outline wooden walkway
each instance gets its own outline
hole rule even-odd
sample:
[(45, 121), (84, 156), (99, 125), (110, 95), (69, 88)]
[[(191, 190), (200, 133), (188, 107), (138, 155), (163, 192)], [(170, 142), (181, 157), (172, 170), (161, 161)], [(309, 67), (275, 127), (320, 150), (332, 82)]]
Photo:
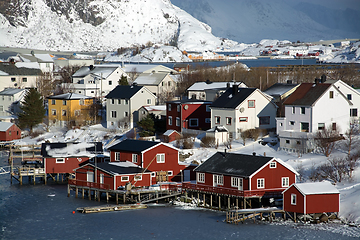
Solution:
[(244, 223), (243, 222), (248, 219), (253, 219), (255, 223), (256, 216), (260, 216), (260, 220), (261, 219), (263, 218), (263, 214), (266, 213), (269, 219), (269, 221), (272, 221), (275, 217), (275, 213), (281, 213), (285, 219), (285, 211), (281, 209), (274, 207), (272, 208), (266, 208), (246, 209), (232, 209), (227, 211), (226, 214), (226, 222), (228, 223), (237, 224), (240, 222)]
[(86, 207), (82, 207), (75, 209), (79, 212), (84, 213), (97, 213), (102, 212), (119, 211), (126, 210), (143, 209), (147, 208), (147, 205), (141, 204), (131, 204), (127, 205), (110, 205), (98, 206)]

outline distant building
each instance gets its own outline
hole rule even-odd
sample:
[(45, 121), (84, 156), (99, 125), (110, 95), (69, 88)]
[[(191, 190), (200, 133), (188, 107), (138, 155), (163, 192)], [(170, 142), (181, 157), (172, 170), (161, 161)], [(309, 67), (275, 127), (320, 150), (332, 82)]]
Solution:
[(8, 120), (17, 118), (17, 114), (21, 111), (20, 107), (24, 98), (28, 91), (27, 89), (9, 88), (0, 92), (0, 117), (7, 117), (10, 119)]
[(21, 137), (21, 129), (17, 127), (18, 126), (13, 123), (7, 122), (0, 122), (0, 141), (10, 141), (18, 139), (22, 138)]

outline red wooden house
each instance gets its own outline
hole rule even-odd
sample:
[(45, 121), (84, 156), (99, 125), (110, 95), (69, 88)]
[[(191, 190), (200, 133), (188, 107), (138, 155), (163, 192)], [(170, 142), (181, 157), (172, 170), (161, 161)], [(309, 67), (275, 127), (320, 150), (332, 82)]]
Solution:
[(138, 187), (147, 186), (154, 184), (151, 172), (142, 168), (135, 164), (127, 161), (123, 161), (121, 162), (103, 162), (95, 164), (96, 163), (88, 163), (79, 167), (80, 168), (75, 169), (75, 179), (70, 180), (74, 185), (81, 186), (86, 186), (94, 188), (114, 190), (118, 189), (119, 186), (125, 186), (129, 182), (134, 186)]
[(18, 139), (22, 138), (21, 137), (21, 129), (17, 127), (14, 123), (6, 122), (0, 122), (0, 141), (10, 141)]
[[(144, 169), (151, 171), (152, 183), (164, 181), (174, 181), (172, 182), (190, 181), (194, 166), (184, 163), (179, 161), (179, 156), (178, 149), (170, 145), (160, 142), (137, 140), (127, 139), (109, 148), (110, 152), (110, 162), (123, 162), (127, 161), (135, 164)], [(159, 176), (163, 176), (161, 180)]]
[(41, 154), (43, 158), (45, 173), (50, 174), (58, 174), (74, 173), (74, 169), (78, 168), (80, 165), (92, 160), (97, 154), (101, 154), (103, 151), (102, 144), (101, 142), (91, 143), (84, 143), (69, 142), (65, 143), (43, 143), (41, 147)]
[(201, 189), (205, 191), (213, 192), (245, 197), (270, 195), (281, 195), (281, 192), (292, 184), (296, 182), (296, 176), (298, 173), (290, 166), (278, 158), (259, 156), (221, 152), (217, 152), (203, 163), (193, 170), (196, 172), (196, 184), (185, 186), (190, 188)]
[(283, 209), (288, 212), (291, 212), (305, 214), (339, 212), (340, 208), (340, 193), (331, 183), (326, 181), (327, 182), (303, 183), (293, 184), (283, 192)]
[(167, 102), (167, 112), (166, 110), (167, 119), (166, 130), (171, 130), (172, 129), (181, 132), (183, 128), (187, 129), (202, 130), (207, 130), (212, 126), (210, 121), (211, 117), (211, 110), (209, 107), (212, 102), (210, 102), (199, 100), (195, 100), (189, 99), (191, 100), (179, 100), (175, 101)]
[(175, 130), (168, 130), (163, 134), (164, 138), (164, 142), (168, 143), (176, 140), (180, 138), (181, 136), (181, 134)]

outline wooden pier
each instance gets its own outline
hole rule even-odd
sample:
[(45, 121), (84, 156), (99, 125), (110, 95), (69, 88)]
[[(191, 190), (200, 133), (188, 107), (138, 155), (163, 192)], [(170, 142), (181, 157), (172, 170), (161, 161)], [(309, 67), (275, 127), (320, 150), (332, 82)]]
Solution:
[(97, 213), (102, 212), (119, 211), (128, 210), (143, 209), (147, 208), (147, 205), (141, 204), (130, 204), (126, 205), (110, 205), (98, 206), (86, 207), (82, 207), (75, 209), (79, 212), (84, 213)]
[(274, 207), (270, 208), (266, 208), (248, 209), (239, 209), (235, 208), (227, 211), (226, 214), (226, 222), (229, 223), (233, 224), (237, 224), (240, 222), (244, 223), (243, 222), (248, 219), (253, 219), (255, 223), (256, 216), (260, 216), (260, 219), (263, 219), (264, 215), (264, 213), (266, 214), (269, 221), (272, 221), (275, 217), (275, 213), (280, 213), (282, 214), (284, 219), (286, 218), (285, 213), (286, 212), (281, 209)]

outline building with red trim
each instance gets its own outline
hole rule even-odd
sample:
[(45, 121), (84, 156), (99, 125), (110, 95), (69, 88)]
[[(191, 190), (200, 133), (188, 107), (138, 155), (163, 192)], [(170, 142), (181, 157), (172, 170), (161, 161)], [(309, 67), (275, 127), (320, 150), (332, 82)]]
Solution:
[(288, 212), (292, 212), (304, 214), (323, 213), (323, 212), (327, 213), (340, 212), (340, 193), (331, 183), (326, 181), (326, 182), (299, 183), (293, 184), (283, 192), (283, 210)]

